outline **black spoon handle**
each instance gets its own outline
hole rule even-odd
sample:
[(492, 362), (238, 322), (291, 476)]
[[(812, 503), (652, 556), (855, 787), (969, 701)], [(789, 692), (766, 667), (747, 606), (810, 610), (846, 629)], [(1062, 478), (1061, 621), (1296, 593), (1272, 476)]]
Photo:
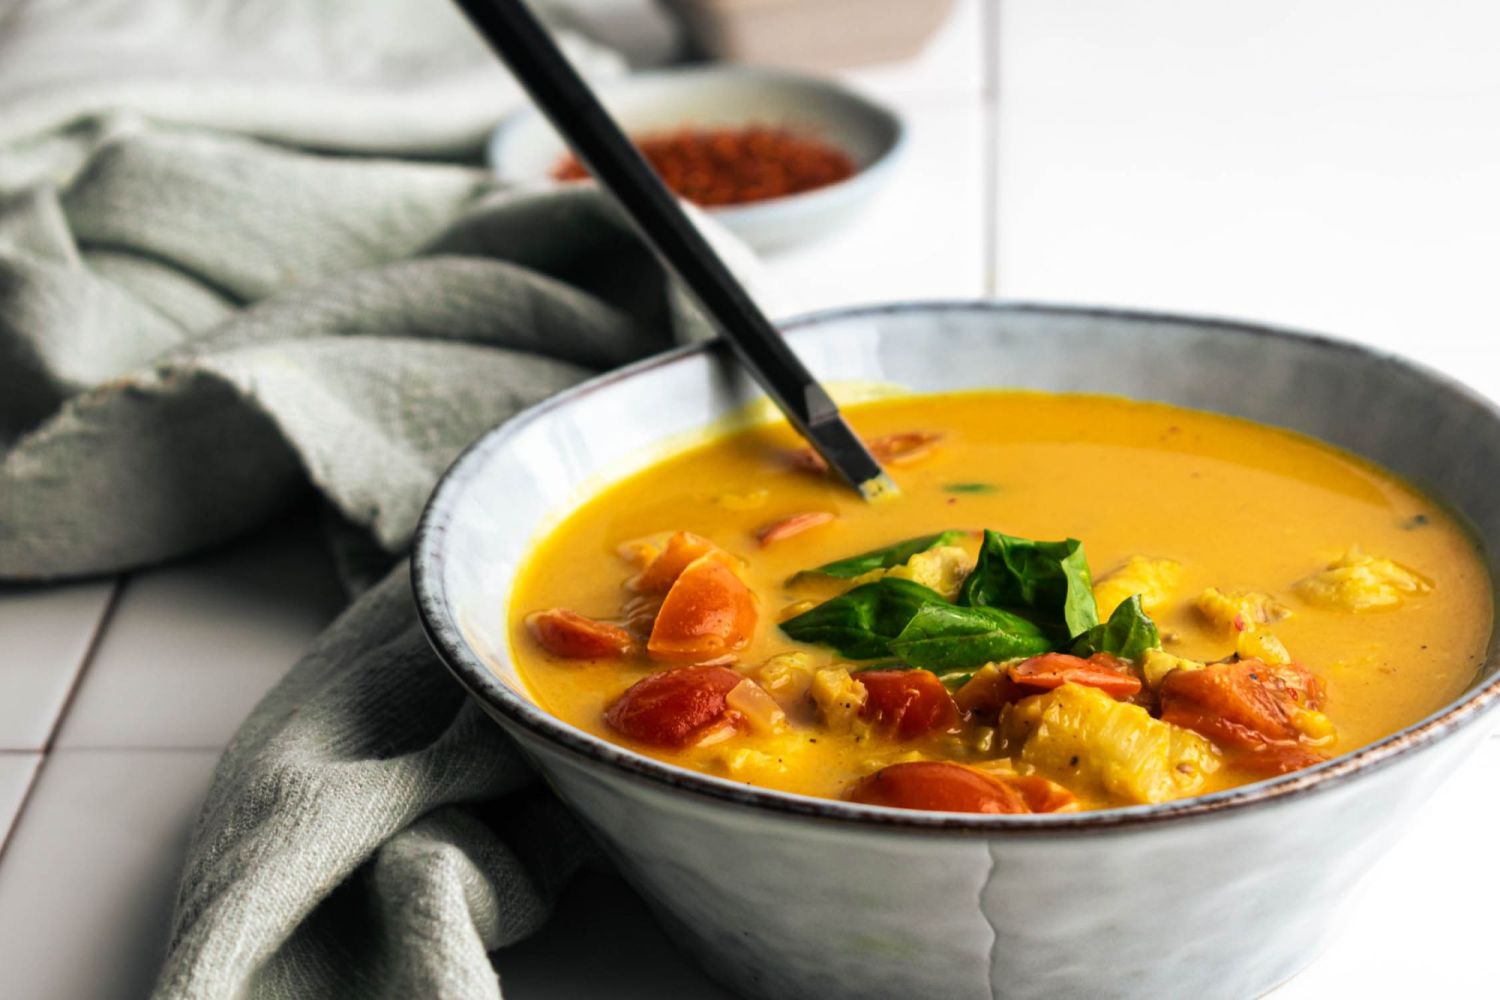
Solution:
[(679, 206), (670, 193), (521, 0), (455, 0), (587, 167), (617, 200), (654, 249), (691, 292), (754, 377), (828, 464), (868, 498), (895, 488), (871, 454), (843, 420), (834, 402), (789, 347)]

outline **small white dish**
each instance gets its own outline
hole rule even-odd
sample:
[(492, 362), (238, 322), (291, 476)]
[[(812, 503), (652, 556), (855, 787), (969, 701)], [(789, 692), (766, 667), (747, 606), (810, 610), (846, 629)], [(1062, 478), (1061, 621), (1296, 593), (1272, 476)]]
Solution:
[[(734, 127), (756, 125), (787, 128), (818, 137), (845, 152), (854, 163), (855, 173), (844, 181), (808, 192), (739, 205), (705, 208), (705, 212), (758, 251), (810, 240), (836, 227), (855, 215), (883, 184), (904, 145), (904, 126), (895, 112), (834, 83), (794, 73), (746, 67), (712, 66), (658, 70), (598, 83), (599, 98), (628, 134), (635, 135), (693, 127)], [(490, 166), (503, 180), (522, 185), (555, 184), (553, 171), (569, 152), (565, 144), (535, 107), (526, 106), (503, 119), (489, 138), (487, 153)]]

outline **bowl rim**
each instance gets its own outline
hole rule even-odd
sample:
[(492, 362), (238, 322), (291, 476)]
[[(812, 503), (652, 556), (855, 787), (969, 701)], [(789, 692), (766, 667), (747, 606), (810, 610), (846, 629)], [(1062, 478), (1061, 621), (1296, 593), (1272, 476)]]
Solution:
[[(414, 535), (411, 574), (420, 623), (439, 660), (480, 703), (549, 745), (636, 781), (728, 805), (795, 818), (819, 820), (845, 827), (875, 827), (906, 832), (978, 835), (1087, 834), (1217, 816), (1331, 790), (1379, 770), (1474, 723), (1500, 703), (1500, 673), (1432, 714), (1383, 738), (1311, 768), (1217, 792), (1167, 802), (1063, 814), (997, 815), (913, 811), (806, 796), (732, 782), (666, 763), (584, 732), (543, 710), (506, 684), (468, 647), (451, 612), (443, 576), (444, 542), (456, 501), (485, 459), (527, 426), (582, 397), (646, 373), (712, 354), (728, 354), (717, 339), (673, 349), (594, 377), (530, 407), (482, 435), (456, 458), (435, 486)], [(1321, 350), (1394, 365), (1482, 409), (1500, 426), (1500, 407), (1476, 390), (1419, 362), (1361, 344), (1288, 328), (1211, 316), (1013, 301), (947, 299), (850, 306), (804, 313), (777, 324), (785, 334), (811, 336), (823, 325), (844, 320), (917, 312), (954, 312), (1112, 319), (1160, 325), (1212, 326), (1230, 334), (1296, 342)], [(1494, 667), (1499, 657), (1494, 632), (1480, 671)]]
[[(909, 135), (904, 120), (892, 107), (836, 81), (792, 70), (746, 65), (689, 64), (641, 71), (596, 81), (594, 87), (606, 99), (611, 91), (653, 83), (702, 77), (739, 78), (794, 85), (836, 95), (861, 108), (862, 112), (883, 122), (889, 130), (889, 139), (869, 162), (857, 167), (851, 175), (839, 181), (801, 192), (735, 204), (694, 207), (727, 226), (762, 213), (816, 207), (820, 202), (843, 199), (882, 183), (906, 150)], [(532, 121), (546, 121), (540, 110), (528, 102), (503, 115), (486, 138), (484, 152), (486, 167), (501, 180), (524, 185), (560, 186), (568, 182), (555, 181), (550, 175), (519, 176), (502, 171), (500, 151), (515, 131)]]

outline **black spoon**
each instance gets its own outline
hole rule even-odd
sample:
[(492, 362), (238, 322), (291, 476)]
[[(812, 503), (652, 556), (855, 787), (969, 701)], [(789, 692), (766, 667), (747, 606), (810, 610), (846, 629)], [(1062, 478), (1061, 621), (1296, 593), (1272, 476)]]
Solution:
[(786, 345), (784, 340), (683, 212), (680, 206), (521, 0), (455, 0), (603, 187), (613, 195), (654, 249), (690, 291), (753, 376), (827, 464), (867, 499), (896, 494), (897, 487), (841, 416), (830, 396)]

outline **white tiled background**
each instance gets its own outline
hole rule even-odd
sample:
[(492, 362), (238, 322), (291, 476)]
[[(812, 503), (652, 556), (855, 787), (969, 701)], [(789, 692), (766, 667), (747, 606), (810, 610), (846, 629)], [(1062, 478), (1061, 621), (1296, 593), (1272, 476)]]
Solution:
[[(1500, 299), (1500, 6), (1487, 0), (965, 0), (941, 37), (915, 61), (843, 74), (900, 110), (911, 124), (910, 156), (879, 204), (850, 228), (769, 260), (783, 313), (879, 299), (997, 295), (1228, 314), (1317, 329), (1402, 350), (1500, 397)], [(220, 748), (254, 702), (339, 607), (331, 571), (305, 518), (291, 517), (242, 542), (179, 564), (109, 580), (48, 589), (0, 587), (0, 995), (51, 1000), (144, 996), (158, 961), (183, 843)], [(1488, 958), (1500, 876), (1491, 860), (1500, 819), (1500, 740), (1491, 740), (1413, 822), (1410, 834), (1369, 880), (1326, 957), (1276, 997), (1500, 996)], [(592, 874), (571, 889), (552, 927), (498, 959), (508, 995), (518, 999), (724, 995), (676, 955), (636, 898), (613, 877)]]

